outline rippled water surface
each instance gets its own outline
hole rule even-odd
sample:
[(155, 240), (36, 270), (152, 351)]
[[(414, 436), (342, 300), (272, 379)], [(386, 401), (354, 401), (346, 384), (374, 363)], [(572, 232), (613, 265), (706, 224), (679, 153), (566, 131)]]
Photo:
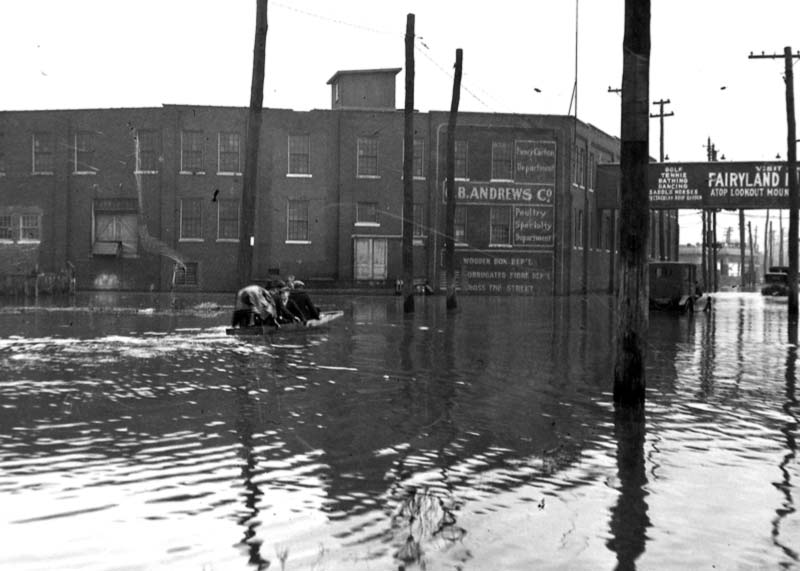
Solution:
[(798, 494), (796, 348), (789, 340), (785, 303), (753, 294), (722, 294), (711, 313), (692, 317), (652, 314), (649, 340), (647, 409), (644, 418), (614, 410), (611, 403), (614, 320), (610, 299), (514, 299), (460, 298), (460, 312), (447, 316), (442, 297), (418, 298), (414, 317), (404, 318), (399, 297), (327, 297), (317, 301), (346, 310), (344, 317), (323, 331), (241, 340), (224, 335), (229, 311), (169, 311), (133, 304), (128, 312), (53, 307), (0, 309), (0, 569), (187, 569), (206, 570), (251, 569), (570, 569), (799, 568), (800, 520), (793, 499)]

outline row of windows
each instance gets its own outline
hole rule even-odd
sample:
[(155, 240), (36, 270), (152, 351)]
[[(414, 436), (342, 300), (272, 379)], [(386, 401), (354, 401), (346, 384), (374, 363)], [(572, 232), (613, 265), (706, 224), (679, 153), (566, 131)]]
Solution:
[(38, 214), (13, 214), (9, 215), (0, 215), (0, 241), (27, 242), (37, 242), (41, 240), (41, 216)]
[[(180, 172), (205, 175), (208, 160), (206, 149), (207, 136), (201, 131), (183, 130), (181, 135)], [(217, 137), (217, 149), (216, 164), (218, 174), (242, 174), (242, 142), (240, 134), (235, 132), (218, 132)], [(160, 133), (155, 130), (138, 130), (135, 139), (136, 161), (136, 171), (142, 173), (158, 173), (160, 160)], [(95, 174), (98, 170), (96, 159), (96, 133), (92, 131), (79, 131), (74, 136), (71, 161), (74, 174)], [(55, 153), (54, 134), (47, 132), (32, 133), (32, 174), (53, 175), (55, 167)], [(311, 144), (310, 135), (289, 135), (287, 173), (291, 176), (311, 176)], [(357, 158), (356, 173), (358, 177), (375, 178), (380, 176), (379, 142), (377, 137), (358, 137), (357, 142)], [(513, 180), (513, 142), (492, 142), (491, 180)], [(455, 141), (454, 173), (457, 179), (469, 179), (468, 150), (468, 141)], [(420, 179), (425, 179), (425, 139), (415, 138), (413, 144), (413, 177)], [(0, 174), (6, 173), (4, 134), (0, 132)]]

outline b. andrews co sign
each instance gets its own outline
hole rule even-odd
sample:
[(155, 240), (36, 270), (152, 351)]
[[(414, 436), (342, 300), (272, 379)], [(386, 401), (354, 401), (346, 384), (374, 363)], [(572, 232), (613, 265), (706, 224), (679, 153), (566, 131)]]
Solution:
[[(703, 208), (748, 209), (789, 208), (788, 170), (785, 162), (699, 162), (695, 163), (653, 163), (649, 165), (648, 178), (650, 209), (699, 209)], [(598, 208), (618, 208), (620, 167), (618, 163), (597, 166)]]

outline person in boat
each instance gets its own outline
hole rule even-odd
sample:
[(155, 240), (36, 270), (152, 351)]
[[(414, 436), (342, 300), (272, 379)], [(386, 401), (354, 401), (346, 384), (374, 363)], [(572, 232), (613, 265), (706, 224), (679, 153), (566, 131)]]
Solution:
[(258, 285), (252, 284), (237, 291), (232, 321), (232, 328), (245, 327), (257, 325), (277, 325), (277, 316), (276, 305), (273, 298), (266, 289)]
[(294, 306), (290, 299), (290, 289), (288, 285), (280, 279), (270, 284), (269, 294), (270, 294), (275, 303), (276, 325), (297, 322), (301, 322), (305, 325), (305, 320), (302, 315), (297, 312), (292, 310)]
[(317, 320), (320, 319), (320, 311), (311, 300), (309, 295), (305, 288), (305, 284), (301, 281), (296, 279), (292, 274), (287, 277), (287, 284), (289, 287), (289, 302), (287, 305), (290, 310), (301, 318), (304, 323), (311, 319)]

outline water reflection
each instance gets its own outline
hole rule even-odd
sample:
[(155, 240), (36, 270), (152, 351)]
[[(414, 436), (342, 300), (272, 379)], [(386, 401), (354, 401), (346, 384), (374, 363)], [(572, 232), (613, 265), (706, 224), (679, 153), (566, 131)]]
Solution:
[(617, 561), (616, 569), (623, 570), (636, 569), (636, 560), (644, 552), (647, 538), (647, 529), (652, 525), (648, 516), (648, 510), (646, 486), (647, 482), (644, 450), (645, 438), (645, 412), (643, 406), (628, 406), (616, 405), (614, 411), (614, 433), (617, 444), (617, 472), (619, 483), (619, 497), (611, 512), (610, 524), (611, 538), (608, 543), (609, 548), (616, 553)]
[(797, 451), (796, 433), (798, 428), (796, 385), (797, 379), (796, 375), (798, 332), (798, 320), (793, 320), (788, 323), (788, 348), (785, 371), (785, 401), (782, 408), (787, 419), (780, 431), (784, 435), (787, 451), (779, 465), (782, 478), (775, 486), (781, 492), (783, 499), (781, 506), (775, 510), (776, 516), (772, 522), (772, 538), (774, 543), (792, 560), (796, 562), (800, 560), (796, 549), (782, 537), (782, 527), (787, 518), (797, 511), (794, 505), (792, 477), (790, 470), (794, 463)]
[(785, 328), (785, 308), (755, 296), (720, 296), (711, 315), (651, 315), (648, 355), (647, 413), (612, 407), (613, 300), (602, 296), (571, 299), (463, 299), (459, 312), (445, 312), (442, 298), (420, 298), (415, 316), (405, 316), (397, 298), (335, 298), (323, 301), (346, 310), (336, 327), (306, 335), (244, 341), (224, 336), (225, 319), (183, 315), (138, 314), (114, 315), (79, 310), (0, 318), (6, 336), (0, 339), (0, 488), (4, 507), (0, 527), (5, 543), (0, 566), (26, 571), (51, 567), (98, 570), (116, 564), (144, 568), (194, 568), (379, 569), (675, 568), (796, 566), (800, 547), (795, 497), (797, 482), (796, 330)]

